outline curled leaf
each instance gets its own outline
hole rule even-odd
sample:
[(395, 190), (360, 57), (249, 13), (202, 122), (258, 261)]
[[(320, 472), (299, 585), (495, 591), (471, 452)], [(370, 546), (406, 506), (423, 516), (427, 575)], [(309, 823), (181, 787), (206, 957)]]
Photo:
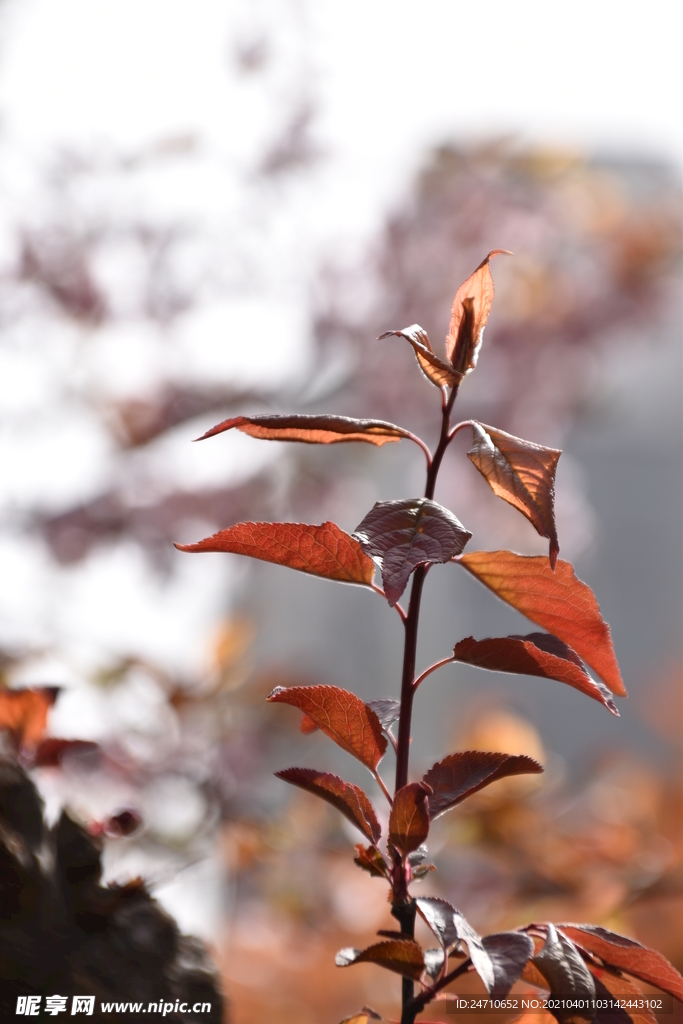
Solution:
[(530, 936), (522, 932), (501, 932), (482, 937), (482, 943), (489, 957), (493, 967), (494, 981), (490, 994), (492, 998), (504, 998), (509, 992), (512, 986), (520, 977), (527, 963), (534, 953), (534, 944)]
[(381, 829), (371, 802), (362, 789), (350, 783), (345, 782), (336, 775), (305, 768), (292, 768), (276, 772), (276, 776), (313, 794), (318, 796), (335, 807), (375, 845), (379, 840), (381, 835)]
[(489, 638), (478, 641), (471, 637), (461, 640), (454, 648), (454, 660), (488, 670), (521, 674), (553, 679), (571, 686), (602, 704), (614, 715), (619, 716), (612, 694), (602, 683), (594, 681), (587, 673), (578, 655), (566, 644), (558, 638), (546, 633), (535, 633), (524, 636), (511, 636), (503, 638)]
[(592, 1020), (594, 1013), (593, 1009), (566, 1009), (560, 1005), (562, 1000), (587, 1001), (585, 1005), (590, 1008), (595, 997), (595, 986), (594, 979), (573, 943), (552, 924), (548, 923), (544, 927), (546, 931), (546, 939), (541, 951), (534, 956), (532, 962), (549, 984), (551, 995), (559, 997), (549, 1007), (558, 1021), (582, 1019)]
[(505, 250), (498, 249), (490, 252), (467, 280), (460, 285), (456, 292), (452, 307), (449, 331), (446, 340), (446, 349), (447, 355), (457, 373), (465, 375), (475, 368), (484, 330), (490, 311), (494, 295), (494, 286), (489, 264), (491, 259), (498, 254), (512, 254)]
[(462, 380), (463, 374), (454, 371), (453, 366), (438, 357), (433, 350), (426, 331), (417, 323), (405, 329), (385, 332), (378, 340), (391, 336), (397, 336), (402, 337), (409, 341), (414, 350), (419, 365), (424, 374), (431, 383), (438, 387), (454, 387)]
[(381, 568), (385, 594), (391, 607), (400, 599), (411, 574), (418, 565), (447, 562), (463, 550), (471, 535), (451, 512), (429, 498), (377, 502), (359, 525), (353, 535), (360, 543), (365, 553), (376, 560)]
[(400, 940), (390, 940), (374, 944), (363, 951), (350, 947), (341, 950), (336, 954), (335, 962), (337, 966), (344, 967), (356, 963), (372, 963), (416, 981), (420, 978), (425, 968), (423, 954), (419, 945), (410, 938)]
[(476, 421), (472, 423), (473, 445), (467, 456), (488, 482), (495, 494), (519, 510), (532, 524), (540, 535), (550, 540), (549, 560), (554, 569), (559, 551), (554, 506), (555, 493), (554, 488), (556, 470), (561, 451), (537, 445)]
[(599, 926), (580, 924), (561, 924), (556, 927), (565, 935), (587, 951), (600, 957), (604, 963), (621, 970), (657, 987), (683, 1001), (683, 977), (663, 955), (644, 946), (632, 939)]
[(428, 801), (430, 787), (422, 782), (409, 784), (398, 790), (394, 797), (389, 820), (389, 842), (404, 856), (418, 849), (428, 836), (430, 819)]
[(383, 734), (381, 725), (375, 713), (369, 708), (353, 693), (333, 686), (317, 685), (312, 686), (276, 687), (267, 698), (268, 702), (284, 703), (298, 708), (311, 718), (323, 732), (374, 772), (387, 749), (387, 739)]
[(577, 578), (570, 563), (560, 559), (554, 572), (544, 557), (519, 555), (509, 551), (478, 551), (461, 556), (459, 563), (500, 598), (571, 647), (602, 679), (611, 691), (620, 696), (627, 696), (614, 651), (609, 626), (602, 618), (597, 600), (591, 588)]
[(378, 848), (372, 845), (365, 847), (361, 844), (356, 844), (355, 849), (357, 854), (353, 861), (361, 868), (374, 877), (379, 877), (388, 878), (388, 868)]
[(460, 912), (443, 899), (435, 897), (417, 897), (416, 902), (418, 911), (437, 938), (445, 951), (449, 951), (461, 941), (466, 942), (471, 962), (490, 994), (495, 982), (495, 974), (493, 964), (480, 936)]
[(261, 439), (300, 442), (312, 444), (325, 444), (355, 441), (366, 442), (378, 446), (397, 441), (410, 436), (409, 432), (398, 426), (381, 420), (361, 419), (332, 415), (272, 415), (239, 416), (224, 420), (197, 439), (203, 440), (234, 428), (252, 437)]
[(368, 586), (372, 583), (374, 568), (372, 561), (363, 551), (359, 543), (332, 522), (326, 522), (319, 526), (293, 523), (245, 522), (225, 529), (195, 544), (174, 546), (179, 550), (187, 552), (225, 552), (243, 555), (281, 565), (331, 580)]
[(527, 755), (512, 755), (504, 753), (473, 751), (464, 751), (450, 755), (431, 767), (422, 780), (433, 789), (429, 797), (430, 816), (433, 820), (484, 787), (502, 778), (513, 775), (542, 773), (543, 767)]

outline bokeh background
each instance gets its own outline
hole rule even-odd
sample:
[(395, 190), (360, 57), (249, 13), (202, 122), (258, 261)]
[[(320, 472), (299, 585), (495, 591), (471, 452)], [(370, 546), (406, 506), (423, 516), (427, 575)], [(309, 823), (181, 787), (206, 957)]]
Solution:
[[(328, 681), (368, 698), (398, 695), (401, 632), (397, 617), (372, 595), (229, 556), (181, 554), (172, 548), (248, 517), (337, 522), (351, 532), (375, 501), (423, 491), (418, 450), (271, 445), (232, 433), (194, 446), (189, 442), (225, 416), (258, 411), (328, 411), (393, 419), (434, 439), (439, 399), (417, 372), (409, 348), (376, 335), (419, 321), (437, 344), (445, 333), (453, 291), (492, 247), (516, 252), (493, 265), (497, 294), (477, 371), (462, 390), (460, 411), (563, 452), (557, 475), (561, 550), (595, 591), (611, 628), (629, 695), (618, 720), (576, 693), (543, 681), (446, 668), (421, 690), (415, 719), (414, 771), (462, 745), (531, 753), (547, 765), (541, 782), (500, 784), (441, 823), (431, 842), (440, 873), (422, 885), (453, 900), (482, 931), (548, 918), (597, 921), (655, 945), (683, 967), (682, 799), (680, 746), (683, 729), (683, 459), (681, 429), (681, 135), (680, 13), (671, 3), (486, 4), (279, 0), (5, 0), (0, 7), (0, 660), (6, 689), (60, 687), (47, 715), (45, 736), (88, 741), (80, 746), (36, 748), (41, 727), (0, 707), (3, 748), (29, 762), (51, 818), (64, 803), (90, 824), (129, 807), (141, 814), (142, 828), (106, 845), (107, 879), (143, 876), (182, 927), (208, 941), (221, 968), (232, 1022), (334, 1023), (364, 1003), (395, 1012), (398, 984), (375, 968), (334, 969), (333, 952), (391, 926), (383, 885), (355, 869), (350, 850), (357, 837), (325, 807), (272, 778), (273, 769), (296, 763), (341, 770), (348, 779), (368, 781), (319, 735), (301, 735), (295, 713), (265, 705), (274, 684)], [(461, 636), (516, 632), (523, 619), (446, 566), (430, 573), (420, 648), (421, 662), (444, 656)], [(493, 496), (455, 443), (437, 495), (475, 535), (471, 545), (538, 553), (545, 547), (525, 520)]]

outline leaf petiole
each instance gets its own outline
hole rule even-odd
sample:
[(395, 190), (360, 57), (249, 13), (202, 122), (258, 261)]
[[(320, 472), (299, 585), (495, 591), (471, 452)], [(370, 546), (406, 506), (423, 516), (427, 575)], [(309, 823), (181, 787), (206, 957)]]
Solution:
[(456, 660), (454, 656), (450, 656), (434, 663), (422, 672), (413, 683), (413, 691), (417, 689), (424, 679), (441, 667), (454, 662)]

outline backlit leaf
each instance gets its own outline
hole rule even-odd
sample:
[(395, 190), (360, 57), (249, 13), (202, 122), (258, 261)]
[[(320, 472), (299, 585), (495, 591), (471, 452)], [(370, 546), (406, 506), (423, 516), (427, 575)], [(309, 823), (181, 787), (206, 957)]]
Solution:
[(559, 550), (554, 508), (555, 494), (554, 490), (556, 467), (562, 451), (545, 447), (526, 441), (484, 424), (474, 422), (472, 426), (473, 434), (473, 445), (467, 456), (487, 481), (495, 494), (519, 510), (532, 524), (540, 535), (550, 540), (549, 560), (554, 568)]
[(430, 768), (423, 780), (433, 789), (429, 797), (430, 813), (432, 820), (455, 806), (477, 791), (490, 784), (507, 776), (523, 774), (537, 774), (543, 771), (542, 765), (526, 755), (513, 755), (505, 753), (474, 751), (464, 751), (450, 755)]
[(578, 654), (602, 679), (612, 692), (620, 696), (627, 696), (614, 651), (609, 627), (602, 618), (597, 600), (591, 588), (577, 578), (570, 563), (559, 559), (555, 572), (551, 569), (546, 558), (539, 556), (524, 556), (505, 550), (473, 552), (462, 556), (458, 562), (503, 600), (514, 607), (531, 620), (572, 647)]
[(415, 324), (403, 330), (385, 332), (378, 340), (391, 336), (397, 336), (402, 337), (409, 341), (414, 350), (419, 365), (428, 380), (438, 387), (453, 387), (462, 380), (463, 374), (455, 372), (452, 366), (440, 358), (434, 353), (426, 331), (420, 325)]
[[(657, 1017), (644, 1003), (643, 994), (630, 980), (622, 975), (605, 970), (591, 964), (590, 969), (594, 979), (597, 999), (602, 1001), (602, 1008), (596, 1013), (595, 1024), (653, 1024), (657, 1024)], [(628, 1011), (618, 1004), (622, 1001), (628, 1004)]]
[(489, 638), (478, 641), (471, 637), (462, 640), (454, 647), (454, 657), (458, 661), (493, 671), (516, 673), (553, 679), (569, 685), (603, 704), (613, 715), (619, 715), (611, 693), (602, 683), (594, 681), (587, 673), (578, 655), (560, 639), (547, 633), (535, 633), (524, 636), (511, 636), (503, 638)]
[(335, 957), (336, 966), (344, 967), (356, 963), (372, 963), (416, 981), (420, 978), (425, 968), (422, 951), (419, 945), (411, 939), (401, 939), (377, 943), (361, 951), (350, 947), (340, 950)]
[(357, 538), (366, 554), (375, 559), (381, 568), (385, 594), (391, 607), (397, 602), (404, 591), (411, 573), (420, 565), (446, 562), (461, 552), (472, 535), (449, 510), (426, 498), (377, 502), (356, 529), (353, 536)]
[(328, 579), (368, 586), (373, 582), (374, 566), (357, 541), (330, 521), (319, 526), (291, 523), (244, 522), (225, 529), (195, 544), (185, 545), (175, 544), (178, 550), (189, 552), (225, 552), (239, 554), (285, 566)]
[(48, 711), (54, 703), (59, 691), (56, 687), (14, 689), (0, 688), (0, 730), (8, 730), (19, 748), (36, 746), (42, 739), (45, 731)]
[[(548, 923), (544, 926), (546, 931), (546, 939), (543, 948), (533, 957), (533, 964), (548, 982), (551, 994), (561, 1000), (593, 1000), (595, 996), (595, 984), (591, 974), (576, 948), (568, 938), (557, 930), (553, 924)], [(592, 1019), (593, 1011), (549, 1007), (559, 1021), (570, 1019)]]
[(527, 963), (534, 953), (534, 944), (530, 936), (522, 932), (501, 932), (482, 937), (482, 943), (492, 963), (494, 976), (494, 983), (490, 991), (491, 998), (503, 998), (508, 994), (512, 986), (520, 977)]
[(579, 924), (561, 924), (556, 927), (583, 948), (600, 957), (603, 961), (667, 992), (683, 1002), (683, 978), (663, 955), (644, 946), (632, 939), (599, 926)]
[(312, 686), (276, 687), (268, 697), (267, 701), (288, 704), (298, 708), (311, 718), (325, 734), (368, 767), (371, 771), (375, 770), (387, 748), (387, 742), (377, 715), (354, 694), (333, 686), (318, 685)]
[(355, 849), (357, 854), (353, 861), (361, 868), (366, 871), (374, 877), (381, 877), (386, 878), (388, 873), (386, 864), (379, 850), (374, 846), (365, 847), (361, 844), (356, 844)]
[(398, 790), (395, 794), (389, 820), (389, 842), (404, 856), (417, 849), (427, 838), (429, 831), (429, 814), (428, 797), (430, 792), (429, 787), (421, 782), (409, 784)]
[(480, 936), (472, 927), (461, 912), (454, 908), (444, 899), (433, 897), (417, 897), (416, 902), (418, 911), (434, 933), (445, 950), (449, 951), (460, 941), (464, 941), (467, 945), (470, 958), (475, 969), (481, 978), (489, 994), (495, 984), (495, 974), (493, 964)]
[(484, 330), (490, 311), (494, 295), (494, 286), (489, 264), (491, 259), (498, 254), (511, 254), (504, 250), (498, 249), (490, 252), (473, 273), (457, 290), (453, 301), (449, 331), (446, 341), (446, 353), (456, 372), (466, 374), (475, 368)]
[(226, 419), (205, 433), (197, 440), (202, 440), (234, 428), (250, 436), (261, 439), (300, 442), (315, 444), (325, 444), (354, 441), (366, 442), (378, 446), (410, 437), (409, 433), (400, 427), (382, 420), (362, 419), (331, 415), (259, 415), (250, 417), (242, 416)]
[(335, 807), (373, 843), (377, 844), (381, 835), (381, 829), (373, 807), (364, 791), (353, 784), (345, 782), (336, 775), (305, 768), (292, 768), (276, 772), (276, 776), (311, 793), (315, 794)]

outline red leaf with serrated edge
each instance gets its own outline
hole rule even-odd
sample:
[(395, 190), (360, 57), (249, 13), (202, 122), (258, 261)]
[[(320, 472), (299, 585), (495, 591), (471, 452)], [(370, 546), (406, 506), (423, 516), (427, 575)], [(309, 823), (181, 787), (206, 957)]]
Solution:
[(353, 948), (345, 948), (336, 953), (335, 962), (337, 966), (344, 967), (356, 963), (372, 963), (416, 981), (421, 977), (425, 966), (422, 951), (419, 945), (411, 939), (391, 940), (375, 944), (361, 951)]
[(420, 914), (434, 933), (445, 950), (449, 950), (462, 940), (466, 943), (472, 964), (490, 993), (495, 983), (495, 974), (492, 962), (480, 936), (465, 918), (463, 914), (444, 899), (436, 897), (418, 897), (415, 901)]
[(78, 756), (93, 755), (100, 749), (97, 743), (91, 741), (77, 740), (71, 740), (48, 737), (39, 743), (31, 760), (32, 767), (56, 767), (61, 765), (64, 757), (74, 755)]
[(346, 782), (337, 776), (312, 769), (294, 767), (276, 772), (276, 776), (311, 793), (316, 795), (334, 806), (374, 844), (380, 840), (381, 828), (370, 800), (361, 788)]
[(225, 552), (243, 555), (281, 565), (327, 579), (367, 586), (371, 585), (374, 573), (374, 563), (363, 551), (361, 545), (332, 522), (326, 522), (319, 526), (291, 523), (246, 522), (227, 528), (195, 544), (174, 546), (179, 550), (189, 552)]
[(298, 708), (311, 718), (323, 732), (374, 772), (386, 750), (388, 741), (384, 735), (377, 715), (354, 694), (333, 686), (317, 685), (313, 686), (276, 687), (268, 697), (267, 701), (288, 704)]
[(561, 1004), (565, 1000), (572, 1002), (583, 1003), (590, 1008), (595, 997), (595, 982), (578, 951), (570, 939), (558, 931), (553, 924), (547, 922), (544, 926), (546, 933), (546, 940), (542, 949), (533, 957), (533, 964), (548, 982), (552, 996), (558, 996), (553, 1005), (548, 1007), (559, 1021), (582, 1019), (592, 1020), (595, 1010), (567, 1008)]
[(571, 686), (604, 705), (613, 715), (619, 715), (611, 693), (602, 683), (594, 681), (587, 673), (578, 655), (562, 641), (550, 634), (534, 633), (524, 636), (511, 636), (503, 638), (488, 638), (478, 641), (471, 637), (461, 640), (454, 648), (454, 660), (488, 670), (536, 676), (553, 679)]
[(427, 838), (429, 831), (429, 809), (427, 800), (431, 789), (422, 782), (408, 784), (395, 793), (389, 820), (389, 842), (404, 856), (418, 848)]
[(438, 387), (453, 387), (462, 380), (463, 374), (454, 372), (453, 367), (434, 353), (426, 331), (419, 325), (415, 324), (405, 329), (386, 332), (380, 336), (379, 340), (392, 336), (402, 337), (409, 341), (414, 350), (419, 365), (424, 374), (431, 383)]
[[(595, 981), (596, 999), (602, 1001), (602, 1008), (596, 1013), (595, 1024), (657, 1024), (657, 1017), (644, 1003), (643, 994), (627, 977), (600, 968), (591, 963), (589, 967)], [(622, 1004), (628, 1006), (628, 1010), (622, 1008)]]
[(449, 331), (446, 340), (446, 353), (456, 372), (466, 374), (475, 368), (484, 330), (490, 311), (494, 295), (494, 286), (489, 264), (493, 257), (500, 254), (512, 254), (505, 250), (498, 249), (490, 252), (471, 275), (457, 290), (453, 301)]
[(502, 778), (513, 775), (542, 773), (543, 767), (527, 755), (512, 755), (505, 753), (473, 751), (464, 751), (450, 755), (430, 768), (423, 780), (432, 790), (429, 799), (430, 815), (433, 820), (484, 787)]
[(458, 562), (499, 597), (533, 621), (572, 647), (578, 654), (602, 679), (612, 692), (620, 696), (627, 696), (614, 651), (609, 626), (602, 618), (597, 600), (591, 588), (577, 578), (570, 563), (559, 559), (554, 572), (545, 557), (519, 555), (508, 550), (474, 552), (459, 557)]
[(223, 421), (196, 440), (203, 440), (234, 428), (254, 438), (316, 444), (325, 444), (356, 441), (365, 442), (380, 446), (409, 437), (409, 432), (400, 427), (382, 420), (361, 419), (332, 415), (259, 415), (234, 417)]
[(462, 551), (465, 545), (472, 536), (451, 512), (430, 499), (422, 498), (378, 502), (357, 527), (353, 536), (359, 540), (364, 551), (380, 564), (386, 598), (391, 606), (399, 600), (412, 573), (418, 565), (447, 562)]
[(644, 946), (634, 940), (598, 926), (578, 924), (558, 924), (557, 928), (584, 949), (600, 957), (604, 962), (663, 990), (683, 1001), (683, 977), (663, 955)]
[(34, 747), (42, 740), (46, 727), (48, 711), (55, 701), (59, 691), (56, 687), (13, 689), (0, 688), (0, 730), (7, 730), (12, 736), (18, 747)]
[(554, 507), (555, 494), (554, 490), (556, 467), (562, 451), (541, 446), (475, 421), (472, 425), (473, 435), (473, 445), (467, 456), (487, 481), (495, 494), (519, 510), (532, 524), (540, 535), (550, 540), (549, 554), (551, 566), (555, 566), (559, 549)]
[(365, 847), (361, 844), (355, 845), (356, 855), (354, 861), (359, 867), (375, 877), (379, 877), (388, 878), (388, 871), (387, 866), (379, 850), (374, 846)]

